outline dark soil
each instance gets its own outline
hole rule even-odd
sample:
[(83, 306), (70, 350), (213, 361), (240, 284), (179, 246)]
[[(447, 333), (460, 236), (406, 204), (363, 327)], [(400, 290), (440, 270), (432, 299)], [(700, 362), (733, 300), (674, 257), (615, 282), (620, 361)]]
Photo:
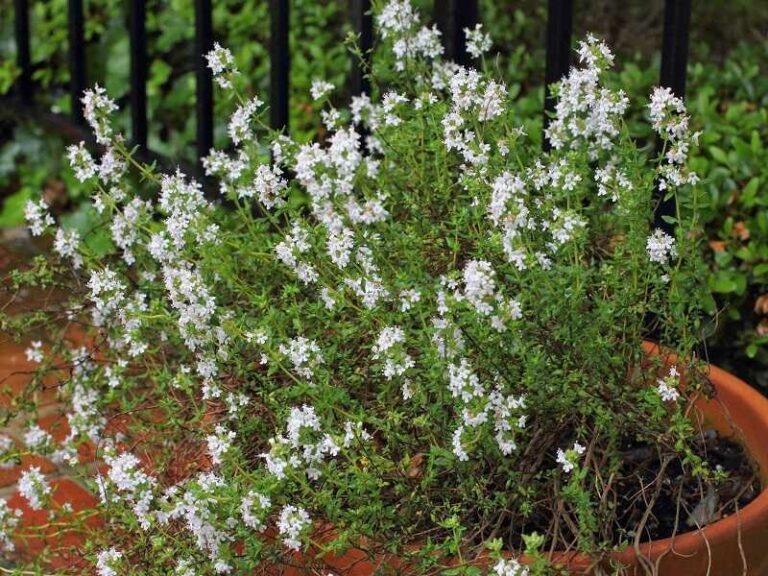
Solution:
[[(656, 540), (699, 528), (728, 516), (743, 508), (761, 493), (761, 483), (755, 467), (742, 446), (733, 440), (719, 435), (716, 431), (710, 430), (702, 434), (696, 444), (696, 451), (712, 469), (721, 472), (723, 479), (710, 483), (684, 475), (680, 461), (676, 459), (666, 467), (662, 479), (662, 488), (643, 530), (641, 541)], [(657, 487), (661, 462), (658, 452), (653, 446), (636, 446), (628, 449), (624, 467), (625, 477), (625, 490), (617, 489), (619, 496), (618, 509), (626, 511), (617, 518), (619, 525), (626, 527), (638, 526)], [(620, 530), (617, 536), (632, 540), (634, 533)]]

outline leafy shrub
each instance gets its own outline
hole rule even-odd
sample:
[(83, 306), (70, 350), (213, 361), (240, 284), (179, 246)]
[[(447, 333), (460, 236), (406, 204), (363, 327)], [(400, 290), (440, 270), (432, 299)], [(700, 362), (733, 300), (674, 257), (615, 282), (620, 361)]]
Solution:
[[(684, 478), (723, 479), (693, 450), (693, 426), (685, 416), (693, 398), (706, 392), (692, 353), (699, 344), (704, 293), (696, 176), (685, 163), (695, 142), (683, 104), (666, 89), (655, 89), (646, 110), (665, 147), (656, 159), (652, 141), (638, 144), (624, 118), (630, 100), (606, 83), (614, 55), (593, 36), (579, 45), (580, 66), (558, 85), (560, 104), (547, 134), (555, 149), (542, 154), (537, 138), (529, 138), (504, 83), (493, 74), (442, 62), (439, 33), (421, 25), (407, 2), (393, 1), (380, 8), (379, 25), (388, 50), (377, 64), (373, 95), (353, 98), (348, 111), (331, 106), (332, 83), (311, 86), (327, 136), (314, 144), (273, 134), (267, 149), (256, 136), (263, 128), (263, 102), (237, 88), (241, 79), (234, 55), (218, 45), (207, 60), (236, 109), (226, 127), (232, 146), (212, 152), (204, 163), (230, 210), (206, 200), (200, 185), (180, 172), (162, 175), (135, 160), (111, 119), (116, 104), (98, 87), (84, 96), (86, 117), (106, 152), (96, 161), (82, 143), (67, 150), (76, 177), (92, 191), (92, 206), (108, 239), (96, 247), (71, 226), (54, 229), (55, 266), (73, 278), (72, 321), (94, 325), (93, 346), (72, 350), (56, 338), (47, 357), (37, 345), (28, 354), (38, 360), (65, 359), (72, 373), (61, 392), (71, 402), (70, 435), (53, 456), (73, 460), (79, 442), (98, 439), (108, 470), (96, 482), (111, 522), (93, 559), (102, 575), (121, 569), (143, 572), (242, 572), (264, 561), (284, 561), (292, 550), (304, 550), (328, 522), (335, 528), (328, 549), (343, 550), (355, 545), (400, 553), (416, 541), (413, 561), (422, 572), (451, 556), (468, 559), (485, 546), (538, 550), (545, 544), (576, 549), (596, 556), (642, 532), (595, 479), (621, 477), (631, 506), (642, 506), (642, 480), (622, 472), (625, 449), (637, 444), (659, 446), (666, 465), (676, 461)], [(651, 226), (656, 185), (678, 200), (674, 235)], [(682, 354), (677, 368), (646, 358), (640, 347), (651, 318), (661, 342)], [(25, 208), (33, 235), (55, 224), (44, 202), (29, 201)], [(44, 505), (45, 483), (30, 471), (26, 491), (29, 501)], [(514, 560), (498, 560), (497, 574), (527, 574)], [(203, 451), (205, 457), (180, 476), (178, 459)], [(120, 415), (131, 415), (120, 434), (110, 433), (106, 422)], [(152, 200), (135, 182), (139, 176), (155, 194)], [(480, 30), (475, 51), (486, 43)]]

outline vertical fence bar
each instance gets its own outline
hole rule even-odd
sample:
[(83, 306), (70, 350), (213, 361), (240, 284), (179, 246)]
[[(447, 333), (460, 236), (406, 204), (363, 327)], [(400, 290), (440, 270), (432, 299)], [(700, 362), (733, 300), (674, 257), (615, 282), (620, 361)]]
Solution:
[(287, 132), (289, 120), (289, 83), (290, 67), (289, 44), (289, 0), (270, 0), (271, 39), (270, 44), (270, 119), (271, 127), (276, 130), (283, 130)]
[(213, 82), (212, 71), (208, 68), (205, 56), (213, 49), (212, 0), (195, 0), (195, 39), (194, 52), (196, 76), (196, 144), (198, 160), (203, 157), (208, 155), (213, 145)]
[(17, 64), (21, 72), (19, 77), (17, 86), (18, 90), (18, 94), (24, 104), (30, 104), (33, 96), (32, 73), (29, 33), (29, 8), (27, 0), (14, 0), (15, 32), (15, 39), (17, 51)]
[[(664, 20), (660, 84), (669, 88), (677, 96), (683, 98), (685, 94), (691, 8), (691, 0), (666, 0)], [(664, 220), (664, 216), (671, 216), (675, 214), (676, 209), (674, 197), (665, 199), (663, 192), (657, 189), (654, 194), (658, 202), (654, 215), (654, 225), (671, 234), (673, 226)], [(663, 144), (660, 138), (657, 142), (657, 149), (661, 151)]]
[(351, 12), (351, 19), (354, 31), (358, 38), (358, 45), (363, 55), (363, 62), (360, 62), (356, 55), (352, 55), (352, 69), (350, 77), (350, 95), (357, 95), (370, 92), (370, 84), (365, 74), (370, 62), (370, 54), (373, 44), (373, 26), (370, 0), (351, 0), (350, 4)]
[(434, 17), (443, 35), (446, 58), (462, 65), (468, 65), (471, 59), (466, 50), (465, 28), (473, 29), (479, 20), (478, 5), (478, 0), (435, 0), (434, 7)]
[[(545, 83), (544, 118), (543, 124), (545, 132), (550, 122), (550, 115), (555, 109), (556, 100), (550, 90), (550, 85), (558, 81), (568, 72), (571, 61), (571, 45), (573, 14), (573, 0), (548, 0), (548, 18), (546, 36), (546, 60)], [(542, 140), (542, 146), (545, 152), (552, 148), (545, 135)]]
[(145, 19), (146, 15), (146, 0), (131, 0), (129, 29), (130, 39), (130, 81), (131, 135), (134, 144), (146, 149), (147, 143), (147, 112), (146, 93), (147, 71), (147, 44)]
[(82, 0), (68, 0), (68, 29), (69, 51), (70, 91), (70, 95), (73, 121), (78, 124), (84, 123), (81, 99), (86, 86), (85, 50), (83, 4)]

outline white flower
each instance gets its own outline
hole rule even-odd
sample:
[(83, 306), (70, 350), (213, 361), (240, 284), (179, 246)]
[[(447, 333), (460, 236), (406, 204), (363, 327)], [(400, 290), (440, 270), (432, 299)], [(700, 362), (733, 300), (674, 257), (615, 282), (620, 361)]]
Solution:
[(333, 84), (327, 81), (320, 79), (315, 79), (312, 83), (310, 91), (311, 97), (316, 101), (321, 99), (331, 92), (334, 88)]
[(409, 289), (407, 290), (402, 290), (399, 294), (399, 298), (401, 307), (400, 308), (402, 312), (406, 312), (410, 310), (414, 304), (418, 303), (421, 299), (421, 295), (419, 291), (415, 289)]
[(59, 227), (56, 232), (54, 243), (54, 249), (60, 256), (71, 259), (73, 267), (77, 269), (81, 268), (83, 263), (82, 255), (78, 251), (80, 240), (80, 236), (77, 230), (73, 229), (65, 230)]
[(288, 341), (288, 345), (282, 344), (279, 347), (279, 352), (290, 359), (295, 372), (312, 383), (315, 371), (324, 361), (321, 351), (316, 341), (299, 336)]
[(48, 205), (42, 200), (36, 203), (30, 199), (25, 206), (25, 217), (31, 233), (34, 236), (40, 236), (49, 227), (54, 225), (54, 219), (48, 211)]
[(459, 426), (454, 432), (452, 438), (452, 445), (454, 453), (460, 461), (468, 461), (469, 457), (464, 448), (462, 442), (462, 435), (464, 431), (464, 426)]
[(84, 182), (95, 175), (98, 170), (95, 161), (85, 146), (84, 141), (76, 145), (70, 145), (67, 149), (67, 157), (71, 167), (74, 170), (75, 176), (80, 182)]
[(212, 70), (213, 77), (222, 88), (227, 89), (232, 88), (232, 83), (231, 78), (239, 74), (239, 71), (235, 65), (234, 58), (230, 50), (224, 48), (217, 42), (214, 47), (205, 57), (208, 63), (208, 67)]
[(305, 428), (316, 431), (320, 431), (320, 423), (313, 406), (304, 405), (300, 408), (292, 407), (287, 423), (287, 438), (295, 448), (300, 445), (300, 439), (301, 431)]
[(559, 465), (560, 464), (564, 472), (567, 473), (571, 472), (578, 463), (580, 456), (584, 454), (586, 448), (578, 442), (575, 442), (572, 448), (564, 451), (565, 450), (558, 448), (556, 460)]
[(82, 99), (83, 107), (83, 111), (85, 119), (92, 129), (96, 139), (97, 143), (106, 146), (110, 144), (111, 139), (113, 132), (109, 120), (110, 114), (117, 110), (117, 106), (106, 94), (105, 89), (96, 84), (93, 89), (85, 91)]
[(250, 126), (252, 117), (256, 111), (263, 103), (258, 97), (254, 96), (243, 104), (238, 107), (231, 117), (228, 126), (228, 133), (233, 144), (237, 145), (244, 141), (251, 140), (253, 135)]
[(600, 85), (601, 75), (612, 65), (613, 56), (607, 46), (590, 35), (585, 42), (581, 42), (578, 50), (583, 68), (574, 67), (565, 78), (560, 81), (559, 90), (559, 98), (555, 109), (556, 115), (546, 131), (546, 137), (555, 149), (568, 148), (574, 149), (585, 147), (590, 159), (595, 159), (604, 151), (612, 149), (616, 144), (620, 131), (621, 119), (628, 106), (628, 99), (622, 90), (614, 91)]
[(54, 437), (47, 431), (41, 428), (37, 425), (31, 425), (24, 434), (23, 441), (32, 452), (39, 452), (48, 449), (54, 444)]
[(388, 380), (404, 375), (406, 371), (414, 366), (414, 362), (411, 356), (405, 352), (403, 345), (405, 342), (405, 335), (403, 329), (398, 326), (389, 326), (383, 328), (380, 332), (376, 342), (372, 348), (373, 358), (379, 360), (384, 360), (383, 375)]
[(40, 471), (39, 467), (34, 466), (24, 471), (18, 483), (18, 488), (20, 493), (29, 503), (30, 508), (34, 510), (42, 510), (47, 499), (51, 492), (51, 488)]
[[(283, 195), (287, 187), (287, 181), (282, 176), (283, 172), (277, 164), (272, 165), (274, 166), (261, 165), (257, 168), (253, 185), (253, 189), (258, 195), (259, 202), (268, 209), (286, 204)], [(242, 198), (246, 194), (240, 194)]]
[(364, 430), (362, 422), (358, 422), (354, 423), (350, 421), (346, 421), (344, 427), (345, 432), (342, 444), (344, 448), (349, 448), (355, 440), (365, 441), (369, 440), (371, 437), (369, 433), (365, 430)]
[[(255, 491), (251, 491), (242, 499), (240, 507), (240, 512), (245, 525), (257, 531), (262, 531), (266, 529), (265, 519), (271, 506), (271, 502), (269, 498)], [(258, 505), (258, 516), (253, 508)]]
[(674, 238), (659, 228), (658, 228), (647, 238), (646, 248), (649, 255), (649, 259), (653, 262), (662, 264), (666, 264), (670, 258), (675, 258), (677, 254)]
[(12, 509), (9, 507), (6, 499), (0, 499), (0, 551), (7, 553), (13, 552), (15, 548), (12, 536), (12, 532), (19, 524), (22, 511), (18, 509)]
[[(137, 457), (127, 451), (117, 456), (106, 454), (105, 460), (109, 467), (108, 477), (118, 492), (130, 504), (139, 523), (145, 531), (151, 524), (150, 519), (152, 515), (150, 507), (154, 498), (153, 490), (157, 482), (155, 478), (145, 473), (140, 467), (140, 463)], [(100, 485), (102, 500), (107, 501), (107, 490), (102, 482)]]
[(518, 561), (512, 558), (507, 559), (501, 558), (493, 568), (494, 571), (497, 576), (529, 576), (529, 569), (518, 562)]
[(231, 447), (232, 443), (236, 436), (235, 431), (227, 430), (221, 425), (217, 425), (215, 429), (215, 435), (210, 435), (206, 437), (207, 447), (214, 465), (220, 465), (222, 462), (222, 457)]
[(285, 546), (298, 552), (301, 548), (301, 541), (299, 539), (312, 522), (308, 513), (302, 508), (291, 505), (287, 505), (282, 508), (277, 525), (279, 532), (283, 537), (283, 542)]
[(123, 556), (122, 552), (113, 547), (109, 549), (100, 551), (97, 555), (97, 572), (99, 576), (118, 576), (119, 573), (116, 568)]
[(657, 390), (661, 398), (665, 402), (676, 402), (680, 396), (677, 386), (679, 383), (679, 372), (676, 366), (671, 366), (668, 374), (665, 378), (657, 380)]
[(466, 358), (462, 358), (458, 365), (454, 364), (449, 365), (449, 389), (453, 397), (459, 398), (465, 403), (469, 402), (474, 398), (484, 397), (485, 391), (478, 377), (472, 370)]
[(492, 41), (489, 35), (482, 32), (482, 24), (478, 23), (474, 29), (464, 28), (464, 33), (466, 37), (466, 51), (474, 58), (479, 58), (491, 49)]
[(373, 346), (374, 358), (377, 359), (381, 358), (383, 354), (398, 344), (405, 342), (405, 337), (403, 329), (398, 326), (389, 326), (382, 329), (379, 334), (376, 344)]
[(41, 341), (32, 341), (30, 346), (25, 351), (26, 358), (30, 362), (39, 363), (43, 362), (44, 358)]
[(463, 275), (465, 287), (464, 294), (467, 300), (475, 309), (480, 314), (486, 316), (490, 315), (493, 310), (492, 302), (495, 295), (495, 272), (489, 262), (478, 260), (471, 260), (466, 264)]

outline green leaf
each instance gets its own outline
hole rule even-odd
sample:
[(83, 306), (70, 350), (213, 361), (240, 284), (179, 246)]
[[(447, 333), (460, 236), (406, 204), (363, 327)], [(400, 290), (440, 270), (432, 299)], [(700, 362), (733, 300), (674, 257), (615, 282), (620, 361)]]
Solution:
[(751, 207), (755, 204), (756, 198), (760, 183), (760, 179), (756, 176), (750, 179), (750, 180), (744, 188), (741, 195), (741, 202), (747, 207)]
[(27, 201), (31, 199), (32, 193), (30, 187), (24, 187), (6, 199), (2, 206), (2, 211), (0, 211), (0, 227), (5, 228), (11, 228), (23, 224), (25, 221), (24, 211)]
[(716, 146), (709, 146), (708, 150), (713, 159), (722, 164), (727, 165), (728, 163), (728, 157), (726, 153), (720, 148)]

